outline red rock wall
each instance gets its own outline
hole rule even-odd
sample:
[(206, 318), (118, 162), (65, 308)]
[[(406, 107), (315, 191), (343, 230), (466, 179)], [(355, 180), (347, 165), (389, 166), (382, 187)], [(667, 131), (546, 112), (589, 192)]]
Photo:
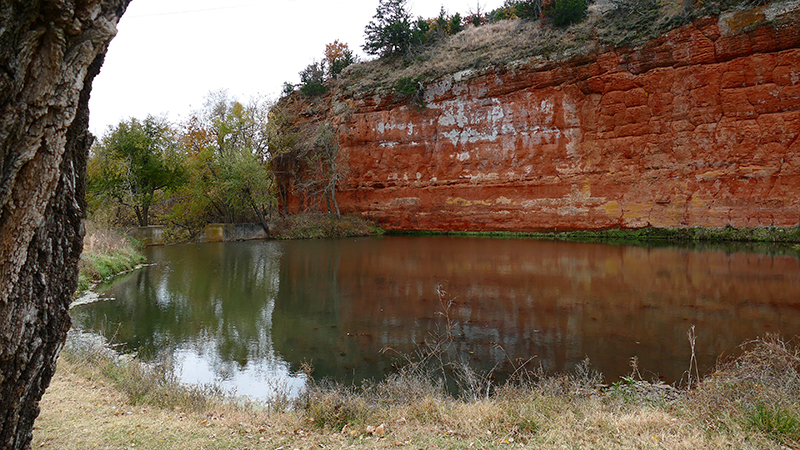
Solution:
[(455, 74), (425, 86), (425, 110), (377, 96), (358, 99), (333, 99), (332, 110), (348, 102), (351, 114), (338, 117), (342, 160), (348, 171), (338, 190), (338, 201), (344, 213), (359, 213), (391, 229), (464, 230), (512, 230), (516, 231), (656, 227), (733, 227), (797, 226), (800, 218), (800, 12), (772, 7), (701, 20), (670, 33), (637, 50), (623, 49), (565, 62), (530, 61), (501, 69)]

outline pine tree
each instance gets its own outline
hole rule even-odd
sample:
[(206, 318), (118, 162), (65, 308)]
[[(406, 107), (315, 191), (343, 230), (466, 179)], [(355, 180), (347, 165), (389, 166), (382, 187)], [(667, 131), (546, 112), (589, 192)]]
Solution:
[(365, 43), (363, 48), (366, 53), (372, 55), (387, 56), (407, 54), (411, 48), (413, 37), (410, 14), (406, 9), (406, 0), (381, 0), (373, 20), (365, 27)]

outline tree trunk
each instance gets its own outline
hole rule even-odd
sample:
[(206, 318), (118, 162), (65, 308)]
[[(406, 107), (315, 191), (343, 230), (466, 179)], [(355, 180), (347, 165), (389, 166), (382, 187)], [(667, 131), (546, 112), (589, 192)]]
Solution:
[(142, 206), (141, 213), (142, 217), (140, 219), (140, 226), (145, 227), (149, 226), (149, 204), (143, 204)]
[(142, 227), (145, 226), (141, 210), (139, 206), (135, 205), (133, 207), (137, 220), (138, 226)]
[(56, 359), (70, 325), (68, 307), (77, 283), (77, 263), (82, 247), (85, 206), (85, 174), (88, 151), (93, 139), (88, 132), (88, 103), (92, 80), (99, 71), (109, 42), (116, 32), (116, 25), (130, 0), (0, 0), (0, 449), (28, 449), (31, 443), (33, 423), (39, 412), (38, 404), (54, 372)]
[(338, 204), (336, 197), (336, 184), (334, 179), (329, 185), (328, 190), (331, 200), (334, 206), (336, 218), (340, 218), (341, 216)]
[(333, 214), (333, 211), (331, 203), (331, 199), (330, 194), (327, 188), (322, 192), (325, 197), (327, 208), (329, 214)]
[(269, 224), (265, 217), (263, 213), (258, 207), (253, 199), (249, 189), (246, 189), (244, 193), (246, 196), (252, 208), (256, 214), (264, 231), (265, 231), (267, 237), (271, 236)]

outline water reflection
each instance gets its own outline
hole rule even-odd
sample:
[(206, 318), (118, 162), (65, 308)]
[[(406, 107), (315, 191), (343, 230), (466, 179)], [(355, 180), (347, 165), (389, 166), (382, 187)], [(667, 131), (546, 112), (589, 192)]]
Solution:
[(272, 334), (273, 315), (279, 282), (281, 249), (278, 243), (262, 243), (258, 245), (185, 245), (148, 248), (148, 258), (157, 265), (124, 276), (105, 289), (103, 295), (115, 300), (74, 308), (73, 315), (76, 323), (93, 331), (102, 333), (114, 341), (124, 343), (128, 350), (137, 352), (146, 359), (155, 357), (164, 352), (172, 355), (179, 367), (179, 375), (184, 381), (197, 383), (218, 382), (228, 388), (235, 388), (238, 394), (265, 397), (265, 386), (297, 392), (304, 384), (302, 377), (293, 376), (288, 365), (274, 349)]
[[(686, 334), (691, 325), (697, 326), (697, 352), (701, 368), (713, 365), (718, 355), (735, 351), (737, 344), (770, 331), (792, 336), (800, 333), (800, 265), (796, 257), (751, 253), (495, 239), (438, 237), (430, 238), (385, 237), (364, 239), (210, 244), (153, 248), (148, 257), (159, 265), (135, 273), (114, 283), (106, 292), (118, 300), (77, 308), (76, 322), (88, 328), (114, 334), (131, 349), (149, 356), (166, 348), (184, 362), (182, 376), (189, 381), (226, 380), (241, 392), (261, 396), (277, 382), (299, 389), (303, 380), (292, 375), (304, 363), (312, 363), (316, 376), (330, 376), (347, 382), (386, 375), (397, 360), (380, 352), (387, 347), (406, 354), (444, 325), (446, 312), (455, 325), (455, 351), (479, 370), (510, 369), (509, 359), (526, 358), (548, 370), (567, 370), (586, 357), (611, 380), (628, 372), (629, 358), (637, 355), (641, 368), (673, 382), (688, 368), (690, 349)], [(449, 293), (450, 309), (443, 308), (435, 288), (440, 285)]]

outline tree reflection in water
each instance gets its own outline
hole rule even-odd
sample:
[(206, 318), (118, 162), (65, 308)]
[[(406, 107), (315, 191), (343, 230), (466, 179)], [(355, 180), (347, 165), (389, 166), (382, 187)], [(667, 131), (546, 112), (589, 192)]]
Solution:
[(117, 300), (75, 308), (76, 324), (106, 334), (146, 357), (166, 350), (182, 364), (181, 376), (188, 381), (205, 382), (219, 380), (241, 393), (262, 397), (278, 383), (299, 390), (305, 381), (293, 375), (304, 362), (313, 365), (316, 377), (331, 377), (346, 382), (385, 376), (398, 360), (380, 352), (386, 347), (408, 354), (445, 324), (436, 287), (441, 286), (450, 294), (449, 318), (454, 322), (452, 356), (459, 355), (480, 372), (500, 367), (499, 376), (513, 368), (508, 359), (533, 359), (530, 364), (554, 371), (568, 370), (586, 357), (611, 380), (627, 373), (629, 358), (637, 356), (642, 370), (670, 381), (679, 379), (688, 366), (690, 351), (685, 334), (692, 324), (697, 328), (697, 353), (701, 369), (712, 366), (719, 354), (735, 352), (737, 344), (772, 331), (788, 336), (800, 333), (800, 264), (796, 256), (771, 255), (761, 252), (712, 249), (652, 248), (523, 240), (441, 237), (425, 238), (387, 237), (360, 239), (182, 245), (149, 249), (149, 258), (158, 264), (114, 281), (103, 293)]

